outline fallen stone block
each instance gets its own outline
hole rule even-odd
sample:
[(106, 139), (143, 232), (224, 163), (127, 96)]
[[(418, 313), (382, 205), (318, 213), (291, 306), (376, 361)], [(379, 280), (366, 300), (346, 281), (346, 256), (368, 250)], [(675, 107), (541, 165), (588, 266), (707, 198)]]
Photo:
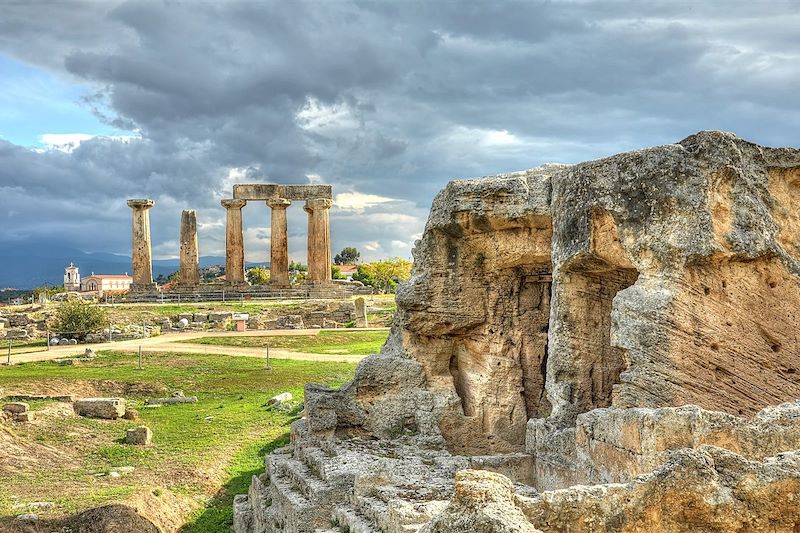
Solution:
[(80, 416), (108, 419), (116, 419), (124, 416), (126, 409), (126, 402), (124, 398), (84, 398), (74, 402), (74, 411)]
[(152, 432), (147, 426), (139, 426), (139, 427), (128, 429), (126, 433), (125, 443), (133, 445), (150, 445), (152, 440)]
[(3, 405), (3, 410), (8, 412), (14, 414), (24, 413), (29, 411), (29, 404), (22, 402), (10, 402)]
[(291, 401), (293, 398), (292, 394), (288, 392), (284, 392), (275, 396), (268, 400), (267, 405), (273, 406), (283, 404)]
[(32, 422), (34, 419), (34, 413), (30, 411), (18, 413), (14, 415), (14, 421), (19, 422)]
[(127, 420), (134, 420), (138, 419), (138, 411), (137, 411), (133, 409), (126, 409), (125, 414), (124, 412), (123, 418)]
[(90, 348), (86, 348), (83, 357), (88, 359), (92, 359), (96, 357), (96, 354), (94, 350)]
[(199, 400), (195, 395), (190, 397), (174, 397), (166, 398), (148, 399), (145, 401), (145, 405), (163, 405), (174, 404), (191, 403), (195, 403)]

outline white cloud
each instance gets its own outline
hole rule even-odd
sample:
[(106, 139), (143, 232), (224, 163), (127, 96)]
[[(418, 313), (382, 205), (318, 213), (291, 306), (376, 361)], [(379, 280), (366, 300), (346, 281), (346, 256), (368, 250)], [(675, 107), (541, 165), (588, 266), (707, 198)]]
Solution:
[(353, 109), (346, 103), (328, 105), (320, 102), (314, 98), (308, 98), (305, 104), (300, 111), (296, 113), (295, 120), (299, 127), (308, 131), (315, 131), (319, 133), (334, 132), (342, 130), (350, 130), (358, 128), (361, 124)]
[(45, 146), (42, 148), (34, 148), (33, 150), (40, 153), (51, 150), (59, 151), (67, 153), (71, 153), (80, 146), (82, 142), (97, 138), (101, 138), (123, 143), (129, 143), (135, 140), (141, 139), (141, 135), (126, 135), (104, 136), (82, 133), (45, 133), (38, 137), (40, 144)]
[(394, 199), (372, 194), (368, 194), (353, 191), (336, 194), (334, 200), (334, 205), (340, 209), (346, 210), (361, 211), (367, 208), (395, 201)]

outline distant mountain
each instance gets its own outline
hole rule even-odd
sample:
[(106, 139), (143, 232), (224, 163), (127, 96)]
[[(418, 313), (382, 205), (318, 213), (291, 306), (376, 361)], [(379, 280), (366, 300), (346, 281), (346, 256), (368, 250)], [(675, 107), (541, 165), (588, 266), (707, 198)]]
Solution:
[[(51, 245), (0, 242), (0, 287), (13, 287), (23, 289), (34, 288), (45, 284), (54, 285), (63, 285), (64, 268), (72, 263), (79, 267), (81, 276), (89, 276), (92, 272), (99, 274), (119, 275), (131, 272), (131, 256), (101, 252), (89, 253), (67, 246), (57, 244)], [(179, 268), (179, 259), (153, 260), (153, 277), (161, 275), (168, 276)], [(221, 256), (202, 256), (199, 261), (201, 267), (225, 264), (225, 258)], [(247, 262), (247, 267), (258, 266), (268, 266), (268, 264)]]

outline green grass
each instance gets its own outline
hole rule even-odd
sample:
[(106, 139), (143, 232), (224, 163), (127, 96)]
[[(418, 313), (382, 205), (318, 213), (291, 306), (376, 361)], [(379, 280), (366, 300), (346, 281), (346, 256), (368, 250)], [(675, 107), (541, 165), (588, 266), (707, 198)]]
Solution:
[(2, 361), (2, 357), (7, 355), (9, 342), (11, 343), (11, 351), (12, 355), (38, 351), (47, 345), (46, 340), (40, 339), (42, 340), (0, 340), (0, 361)]
[[(53, 447), (75, 456), (74, 464), (47, 464), (14, 472), (2, 472), (3, 483), (0, 489), (0, 517), (20, 513), (12, 507), (15, 502), (54, 501), (57, 514), (71, 513), (156, 486), (190, 498), (211, 496), (207, 479), (198, 478), (197, 472), (210, 472), (218, 488), (223, 487), (208, 504), (193, 515), (187, 531), (198, 532), (226, 531), (230, 524), (232, 499), (235, 494), (245, 492), (251, 476), (263, 470), (263, 454), (287, 441), (289, 425), (298, 413), (283, 413), (266, 409), (265, 402), (274, 395), (286, 391), (291, 392), (297, 402), (302, 400), (304, 383), (314, 382), (337, 386), (351, 378), (356, 365), (336, 362), (273, 360), (271, 370), (266, 370), (261, 359), (212, 355), (164, 353), (146, 354), (143, 371), (136, 370), (136, 355), (103, 351), (96, 360), (71, 367), (49, 362), (21, 364), (0, 370), (0, 387), (8, 391), (20, 387), (34, 392), (36, 385), (68, 388), (71, 381), (92, 384), (103, 392), (103, 388), (135, 387), (140, 392), (125, 395), (141, 417), (136, 421), (111, 421), (71, 417), (46, 419), (44, 424), (13, 426), (14, 432), (24, 440)], [(200, 398), (197, 403), (148, 408), (143, 406), (145, 398), (167, 395), (177, 389)], [(125, 445), (122, 441), (126, 429), (145, 424), (153, 430), (153, 446), (145, 448)], [(93, 475), (120, 466), (134, 466), (135, 472), (115, 479)], [(52, 402), (31, 402), (34, 410), (46, 409)]]
[(315, 335), (276, 335), (217, 337), (205, 337), (184, 341), (198, 344), (257, 348), (269, 346), (275, 348), (307, 353), (368, 355), (378, 353), (381, 347), (388, 337), (388, 331), (330, 330), (324, 330)]

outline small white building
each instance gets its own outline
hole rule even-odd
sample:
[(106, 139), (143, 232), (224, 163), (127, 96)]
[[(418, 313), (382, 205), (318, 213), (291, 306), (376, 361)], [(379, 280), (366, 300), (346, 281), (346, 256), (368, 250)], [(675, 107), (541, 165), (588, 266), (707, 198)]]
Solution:
[(64, 279), (64, 287), (65, 291), (70, 292), (76, 292), (81, 290), (81, 280), (79, 270), (73, 263), (69, 263), (71, 264), (65, 268)]
[(124, 292), (128, 291), (133, 281), (131, 276), (127, 275), (96, 275), (93, 273), (89, 276), (84, 278), (81, 282), (81, 290), (85, 292), (92, 292), (111, 293)]

